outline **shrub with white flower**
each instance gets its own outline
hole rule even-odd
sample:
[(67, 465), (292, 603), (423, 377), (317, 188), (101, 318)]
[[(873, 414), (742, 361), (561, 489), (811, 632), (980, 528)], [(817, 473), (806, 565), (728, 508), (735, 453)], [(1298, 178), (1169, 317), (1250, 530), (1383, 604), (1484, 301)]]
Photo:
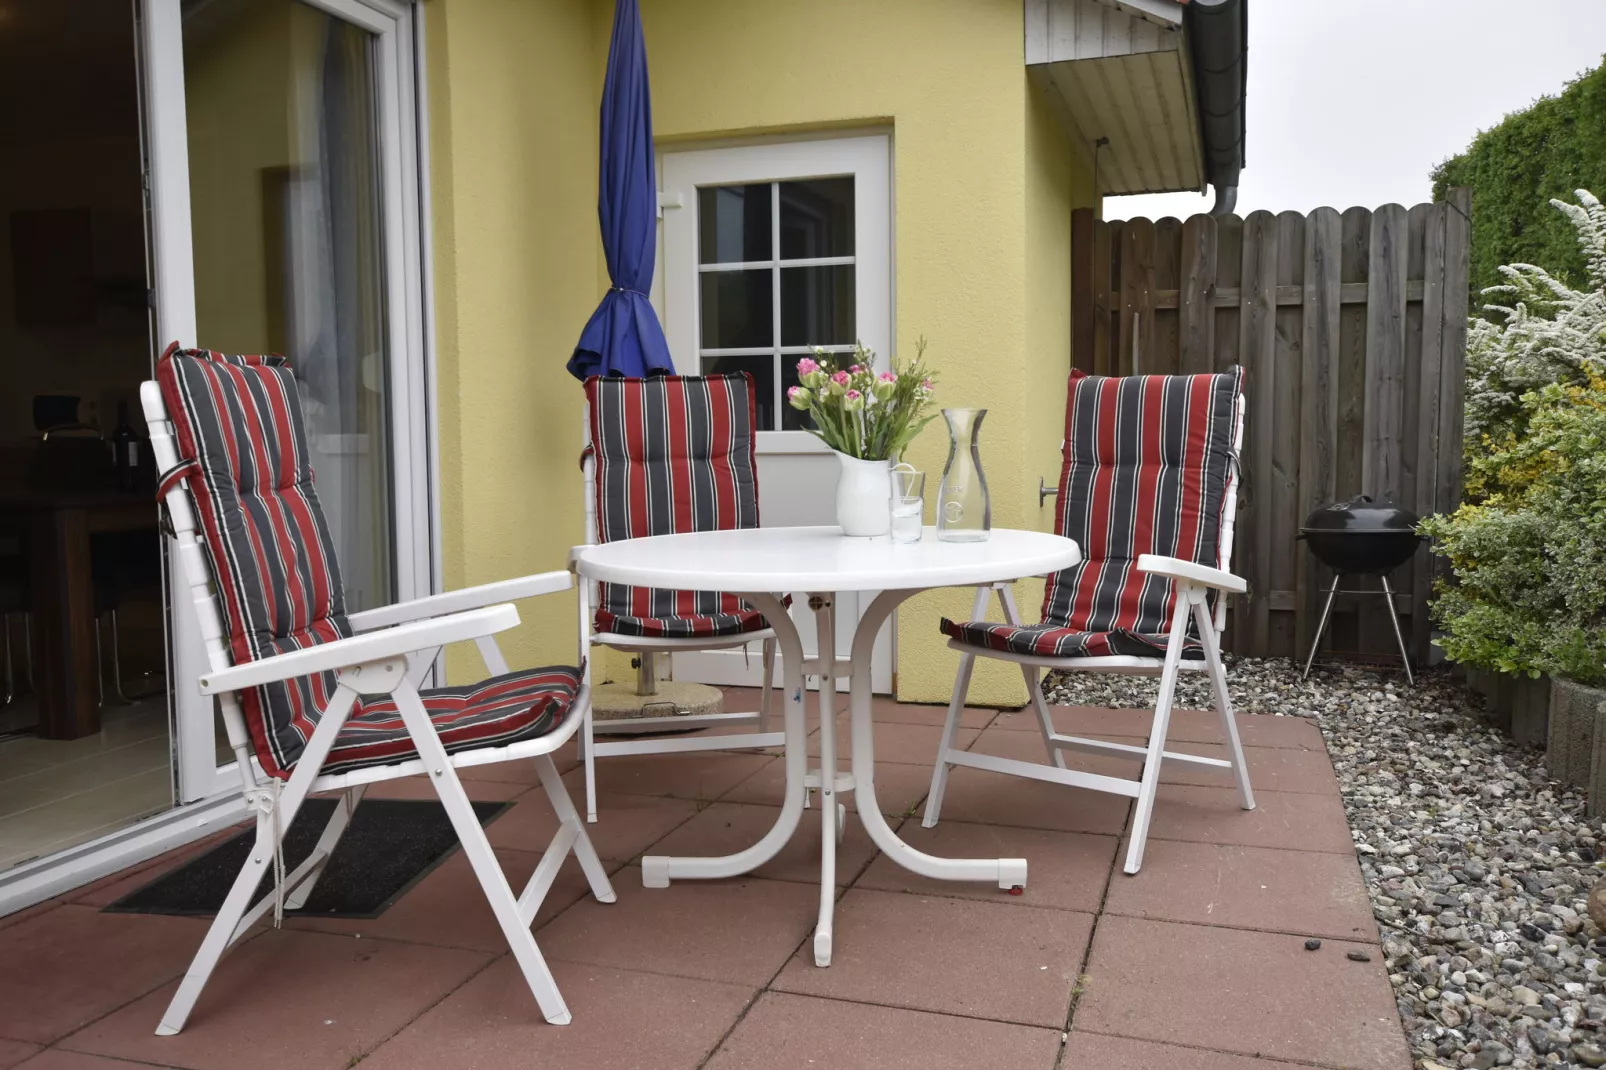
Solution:
[[(887, 371), (874, 372), (875, 353), (858, 344), (851, 355), (838, 356), (813, 346), (814, 357), (801, 359), (797, 366), (800, 385), (790, 388), (787, 399), (793, 408), (810, 414), (814, 426), (807, 428), (835, 451), (864, 460), (900, 459), (905, 448), (935, 416), (925, 414), (934, 392), (932, 373), (924, 365), (925, 339), (916, 342), (916, 358), (901, 369), (895, 359)], [(845, 367), (840, 363), (843, 359), (852, 361)]]
[(1507, 282), (1484, 290), (1486, 309), (1495, 319), (1474, 317), (1468, 326), (1465, 443), (1469, 461), (1484, 452), (1489, 441), (1523, 431), (1523, 396), (1549, 384), (1582, 385), (1606, 374), (1606, 208), (1589, 190), (1576, 190), (1577, 205), (1554, 199), (1549, 203), (1571, 219), (1585, 255), (1588, 284), (1585, 289), (1574, 289), (1542, 267), (1525, 264), (1504, 265), (1499, 269)]

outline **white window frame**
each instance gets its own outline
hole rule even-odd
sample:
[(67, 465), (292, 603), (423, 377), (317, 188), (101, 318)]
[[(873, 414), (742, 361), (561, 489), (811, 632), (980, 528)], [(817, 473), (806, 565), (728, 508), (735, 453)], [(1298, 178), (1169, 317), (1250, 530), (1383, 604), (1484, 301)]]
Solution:
[[(664, 152), (660, 158), (665, 199), (672, 206), (664, 209), (664, 241), (658, 277), (663, 280), (662, 295), (656, 303), (677, 368), (685, 374), (701, 374), (700, 317), (700, 277), (706, 266), (698, 264), (696, 191), (699, 186), (771, 183), (822, 177), (854, 177), (855, 245), (855, 312), (860, 342), (876, 352), (880, 365), (891, 355), (892, 281), (891, 271), (892, 219), (889, 135), (879, 133), (837, 138), (766, 143)], [(757, 444), (759, 454), (825, 452), (824, 444), (809, 432), (760, 429)], [(771, 201), (772, 261), (716, 265), (719, 269), (773, 267), (779, 258), (779, 210)], [(778, 270), (771, 290), (774, 340), (779, 343), (781, 307)], [(714, 351), (709, 355), (763, 355), (775, 352), (774, 347)], [(785, 262), (787, 266), (840, 263), (841, 257)], [(806, 346), (781, 347), (782, 356), (806, 356)], [(777, 398), (777, 413), (785, 399)]]

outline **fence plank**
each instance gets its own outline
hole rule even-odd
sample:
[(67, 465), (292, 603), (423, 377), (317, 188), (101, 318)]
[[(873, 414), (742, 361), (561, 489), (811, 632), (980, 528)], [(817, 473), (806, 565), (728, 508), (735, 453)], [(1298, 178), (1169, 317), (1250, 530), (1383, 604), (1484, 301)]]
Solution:
[(1152, 357), (1144, 360), (1144, 372), (1154, 374), (1177, 374), (1180, 369), (1180, 328), (1178, 312), (1173, 309), (1161, 310), (1154, 306), (1154, 294), (1163, 289), (1177, 289), (1180, 285), (1180, 263), (1182, 252), (1182, 222), (1174, 217), (1165, 217), (1155, 223), (1155, 268), (1152, 287), (1146, 295), (1146, 306), (1152, 319), (1151, 341)]
[[(1337, 367), (1339, 358), (1342, 219), (1333, 208), (1317, 208), (1306, 220), (1302, 325), (1298, 517), (1301, 522), (1309, 512), (1336, 499), (1335, 453), (1338, 415)], [(1322, 593), (1315, 558), (1301, 545), (1297, 552), (1295, 656), (1302, 657), (1308, 652), (1320, 612)]]
[(1183, 224), (1179, 292), (1180, 371), (1190, 375), (1212, 370), (1215, 319), (1216, 239), (1216, 222), (1211, 216), (1199, 214), (1191, 217)]
[(1277, 220), (1270, 212), (1259, 211), (1244, 219), (1241, 287), (1245, 298), (1240, 307), (1240, 349), (1247, 372), (1248, 410), (1245, 451), (1248, 462), (1251, 499), (1242, 522), (1249, 553), (1244, 574), (1249, 583), (1249, 602), (1244, 639), (1250, 649), (1265, 650), (1269, 639), (1269, 596), (1271, 585), (1273, 470), (1276, 392), (1275, 335), (1275, 287), (1277, 283)]
[[(1431, 514), (1437, 507), (1437, 459), (1440, 429), (1444, 287), (1446, 222), (1447, 206), (1440, 203), (1413, 207), (1412, 214), (1426, 208), (1422, 249), (1423, 298), (1420, 309), (1420, 352), (1416, 389), (1415, 469), (1411, 508), (1423, 517)], [(1430, 553), (1421, 550), (1413, 562), (1412, 586), (1411, 647), (1413, 656), (1419, 663), (1428, 658), (1431, 628), (1427, 612), (1419, 611), (1429, 603), (1433, 572)]]
[(1369, 253), (1370, 297), (1367, 306), (1365, 437), (1363, 445), (1363, 491), (1378, 500), (1389, 498), (1400, 502), (1403, 478), (1400, 462), (1404, 446), (1403, 424), (1406, 324), (1405, 280), (1407, 265), (1407, 212), (1401, 205), (1391, 204), (1380, 207), (1373, 215)]
[[(1087, 372), (1093, 371), (1096, 271), (1093, 232), (1096, 221), (1093, 209), (1084, 208), (1072, 210), (1072, 273), (1071, 296), (1072, 334), (1072, 367)], [(1038, 0), (1039, 4), (1046, 7), (1046, 0)]]
[(1094, 224), (1094, 252), (1093, 261), (1095, 272), (1094, 286), (1095, 306), (1093, 361), (1091, 369), (1095, 374), (1111, 374), (1112, 370), (1110, 359), (1112, 342), (1110, 328), (1110, 321), (1116, 302), (1113, 282), (1118, 244), (1119, 225), (1099, 221)]
[[(1262, 482), (1270, 496), (1267, 504), (1269, 511), (1267, 553), (1270, 589), (1284, 590), (1296, 588), (1296, 565), (1298, 510), (1299, 415), (1302, 386), (1302, 309), (1297, 306), (1278, 306), (1274, 296), (1272, 311), (1274, 334), (1274, 388), (1271, 469)], [(1304, 270), (1305, 218), (1300, 212), (1287, 211), (1276, 215), (1276, 289), (1303, 288)], [(1266, 651), (1271, 656), (1293, 656), (1295, 643), (1295, 625), (1292, 613), (1271, 611)]]
[(1116, 333), (1120, 347), (1115, 359), (1119, 374), (1133, 374), (1134, 351), (1138, 353), (1140, 363), (1146, 367), (1150, 361), (1153, 342), (1153, 321), (1150, 297), (1154, 289), (1154, 272), (1155, 228), (1151, 221), (1140, 218), (1126, 221), (1123, 231), (1121, 247), (1120, 310)]
[[(1217, 218), (1216, 285), (1239, 290), (1242, 276), (1242, 252), (1244, 221), (1238, 215)], [(1240, 334), (1239, 323), (1241, 317), (1239, 301), (1228, 307), (1217, 306), (1214, 333), (1213, 371), (1222, 371), (1242, 363), (1239, 351)]]

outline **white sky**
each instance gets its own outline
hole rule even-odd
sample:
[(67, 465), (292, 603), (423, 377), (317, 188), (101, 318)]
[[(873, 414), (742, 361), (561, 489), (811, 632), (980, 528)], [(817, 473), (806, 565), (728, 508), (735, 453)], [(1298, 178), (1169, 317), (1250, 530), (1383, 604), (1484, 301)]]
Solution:
[[(1600, 63), (1606, 50), (1606, 0), (1251, 0), (1246, 159), (1236, 212), (1372, 207), (1393, 201), (1408, 206), (1430, 199), (1430, 169), (1467, 146), (1475, 134), (1543, 95), (1553, 95), (1573, 76)], [(1210, 209), (1214, 195), (1179, 193), (1105, 199), (1104, 216), (1110, 218), (1186, 216)]]

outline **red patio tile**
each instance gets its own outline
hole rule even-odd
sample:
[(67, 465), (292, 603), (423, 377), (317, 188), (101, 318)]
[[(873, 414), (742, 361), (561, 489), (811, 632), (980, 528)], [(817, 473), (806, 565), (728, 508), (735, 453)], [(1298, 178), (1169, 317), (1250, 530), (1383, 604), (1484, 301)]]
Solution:
[(58, 1049), (46, 1050), (24, 1063), (18, 1064), (18, 1070), (134, 1070), (141, 1067), (149, 1067), (148, 1063), (141, 1063)]
[(821, 1066), (874, 1067), (878, 1070), (933, 1070), (987, 1066), (1047, 1070), (1054, 1066), (1059, 1047), (1058, 1031), (880, 1006), (770, 992), (764, 994), (707, 1063), (708, 1070), (780, 1070)]
[[(459, 850), (378, 916), (370, 919), (297, 916), (286, 920), (286, 926), (309, 931), (343, 934), (481, 951), (496, 954), (506, 951), (508, 944), (466, 856)], [(532, 923), (537, 928), (589, 893), (589, 886), (573, 858), (567, 860)], [(541, 858), (536, 853), (501, 849), (495, 853), (516, 897), (521, 891)]]
[[(1255, 791), (1288, 791), (1311, 794), (1338, 795), (1340, 789), (1325, 751), (1247, 746), (1243, 749)], [(969, 749), (973, 752), (1038, 763), (1046, 762), (1046, 751), (1039, 734), (989, 727)], [(1141, 758), (1066, 749), (1064, 753), (1068, 767), (1133, 780), (1141, 774)], [(1162, 782), (1220, 787), (1235, 784), (1228, 769), (1200, 767), (1169, 760), (1162, 771)], [(1225, 759), (1226, 745), (1173, 739), (1168, 740), (1168, 751)], [(1100, 733), (1083, 737), (1145, 748), (1148, 741), (1141, 737)]]
[[(878, 762), (875, 771), (875, 788), (878, 806), (890, 818), (907, 816), (915, 811), (927, 794), (931, 778), (930, 766)], [(782, 804), (785, 783), (784, 764), (778, 761), (765, 767), (724, 795), (720, 801), (774, 805)], [(851, 812), (857, 810), (856, 792), (844, 792), (841, 800)], [(841, 763), (840, 772), (849, 772), (847, 763)]]
[[(61, 1048), (200, 1070), (279, 1070), (290, 1065), (303, 1070), (343, 1070), (492, 961), (484, 953), (388, 941), (271, 929), (224, 957), (181, 1034), (161, 1038), (152, 1033), (177, 984), (168, 984), (65, 1039)], [(526, 987), (522, 994), (530, 1020), (541, 1021), (535, 1001)]]
[[(941, 724), (918, 724), (878, 720), (873, 726), (874, 757), (877, 764), (913, 764), (930, 768), (936, 757), (942, 732)], [(844, 715), (836, 723), (836, 747), (839, 768), (846, 769), (852, 753), (850, 719)], [(956, 745), (961, 749), (968, 749), (981, 733), (979, 729), (961, 727), (956, 732)], [(808, 753), (812, 759), (819, 755), (819, 737), (817, 732), (810, 736)]]
[(564, 962), (551, 963), (556, 980), (572, 1016), (571, 1025), (550, 1026), (531, 1013), (529, 993), (511, 957), (504, 957), (383, 1044), (361, 1064), (363, 1070), (438, 1070), (444, 1068), (527, 1070), (532, 1067), (582, 1067), (588, 1070), (687, 1070), (698, 1067), (757, 992), (749, 987)]
[[(1326, 751), (1316, 720), (1303, 717), (1240, 713), (1237, 719), (1241, 742), (1249, 746), (1293, 748)], [(1147, 737), (1152, 720), (1152, 710), (1120, 710), (1091, 707), (1057, 707), (1051, 707), (1057, 731), (1080, 736), (1110, 734)], [(1223, 740), (1217, 714), (1213, 711), (1174, 710), (1167, 735), (1172, 741), (1218, 743)], [(1000, 714), (993, 724), (998, 728), (1035, 732), (1039, 730), (1035, 715), (1028, 709)]]
[(1272, 1060), (1095, 1034), (1073, 1029), (1065, 1048), (1064, 1066), (1076, 1070), (1154, 1070), (1162, 1067), (1168, 1070), (1300, 1070), (1300, 1065), (1277, 1060)]
[(832, 966), (824, 969), (815, 966), (811, 939), (803, 945), (771, 987), (777, 990), (1055, 1028), (1063, 1026), (1093, 921), (1092, 915), (1067, 911), (1014, 908), (998, 904), (852, 888), (838, 901)]
[(53, 1048), (41, 1052), (35, 1057), (18, 1065), (18, 1070), (135, 1070), (142, 1067), (148, 1068), (150, 1064), (111, 1058)]
[(198, 919), (147, 915), (105, 914), (91, 907), (67, 904), (0, 931), (0, 960), (21, 967), (0, 973), (0, 1036), (43, 1044), (54, 1041), (182, 973), (205, 934), (205, 924)]
[[(941, 726), (946, 723), (947, 705), (938, 705), (900, 702), (890, 696), (873, 696), (872, 701), (872, 712), (876, 722), (905, 723)], [(1000, 711), (992, 708), (967, 706), (961, 710), (960, 727), (965, 728), (982, 729), (991, 723)]]
[(950, 772), (940, 819), (1065, 831), (1117, 835), (1125, 828), (1130, 800), (1123, 796), (1014, 777), (977, 769), (958, 767)]
[[(597, 759), (595, 765), (599, 798), (624, 793), (661, 796), (708, 801), (715, 800), (768, 763), (778, 760), (772, 756), (747, 752), (692, 752), (676, 754), (628, 755)], [(584, 790), (584, 769), (577, 768), (563, 776), (572, 797), (583, 808)]]
[(897, 831), (902, 840), (918, 850), (941, 857), (964, 858), (991, 857), (1025, 857), (1028, 861), (1028, 882), (1022, 895), (1015, 896), (993, 885), (967, 881), (945, 881), (922, 877), (880, 854), (854, 886), (858, 887), (988, 901), (1006, 904), (1097, 912), (1116, 852), (1116, 837), (1000, 826), (978, 825), (944, 819), (935, 829), (926, 829), (912, 818)]
[(619, 902), (609, 906), (582, 899), (536, 934), (547, 958), (755, 986), (766, 985), (813, 927), (820, 897), (817, 886), (744, 877), (721, 881), (683, 881), (662, 889), (643, 888), (639, 869), (627, 866), (612, 877)]
[[(1106, 915), (1100, 919), (1074, 1024), (1091, 1031), (1262, 1056), (1366, 1070), (1407, 1070), (1412, 1064), (1380, 953), (1373, 944), (1326, 942), (1319, 952), (1306, 952), (1297, 937)], [(1373, 962), (1348, 961), (1347, 950), (1371, 950)]]
[[(622, 864), (636, 859), (654, 843), (697, 813), (699, 804), (687, 799), (616, 793), (598, 797), (598, 822), (583, 825), (594, 847), (605, 863)], [(514, 807), (487, 827), (487, 836), (493, 847), (505, 847), (529, 851), (544, 851), (556, 831), (556, 819), (543, 789), (534, 788), (519, 797)], [(577, 793), (573, 800), (583, 819), (584, 795)]]
[(1267, 791), (1255, 793), (1256, 809), (1243, 811), (1236, 788), (1161, 784), (1151, 822), (1150, 839), (1170, 839), (1196, 842), (1352, 854), (1355, 847), (1339, 797)]
[(0, 1068), (9, 1068), (14, 1066), (31, 1056), (41, 1051), (40, 1045), (24, 1042), (0, 1039)]
[[(780, 807), (716, 802), (652, 846), (650, 855), (715, 856), (731, 854), (757, 843), (775, 823), (780, 813)], [(757, 877), (819, 885), (821, 812), (816, 808), (804, 811), (801, 825), (777, 856), (753, 873)], [(851, 882), (870, 860), (876, 850), (860, 822), (850, 816), (837, 859), (836, 884), (844, 886)]]
[(1133, 877), (1118, 872), (1110, 883), (1104, 909), (1107, 913), (1166, 920), (1366, 941), (1377, 939), (1377, 929), (1358, 867), (1352, 855), (1284, 851), (1250, 847), (1190, 843), (1150, 838), (1141, 872)]

